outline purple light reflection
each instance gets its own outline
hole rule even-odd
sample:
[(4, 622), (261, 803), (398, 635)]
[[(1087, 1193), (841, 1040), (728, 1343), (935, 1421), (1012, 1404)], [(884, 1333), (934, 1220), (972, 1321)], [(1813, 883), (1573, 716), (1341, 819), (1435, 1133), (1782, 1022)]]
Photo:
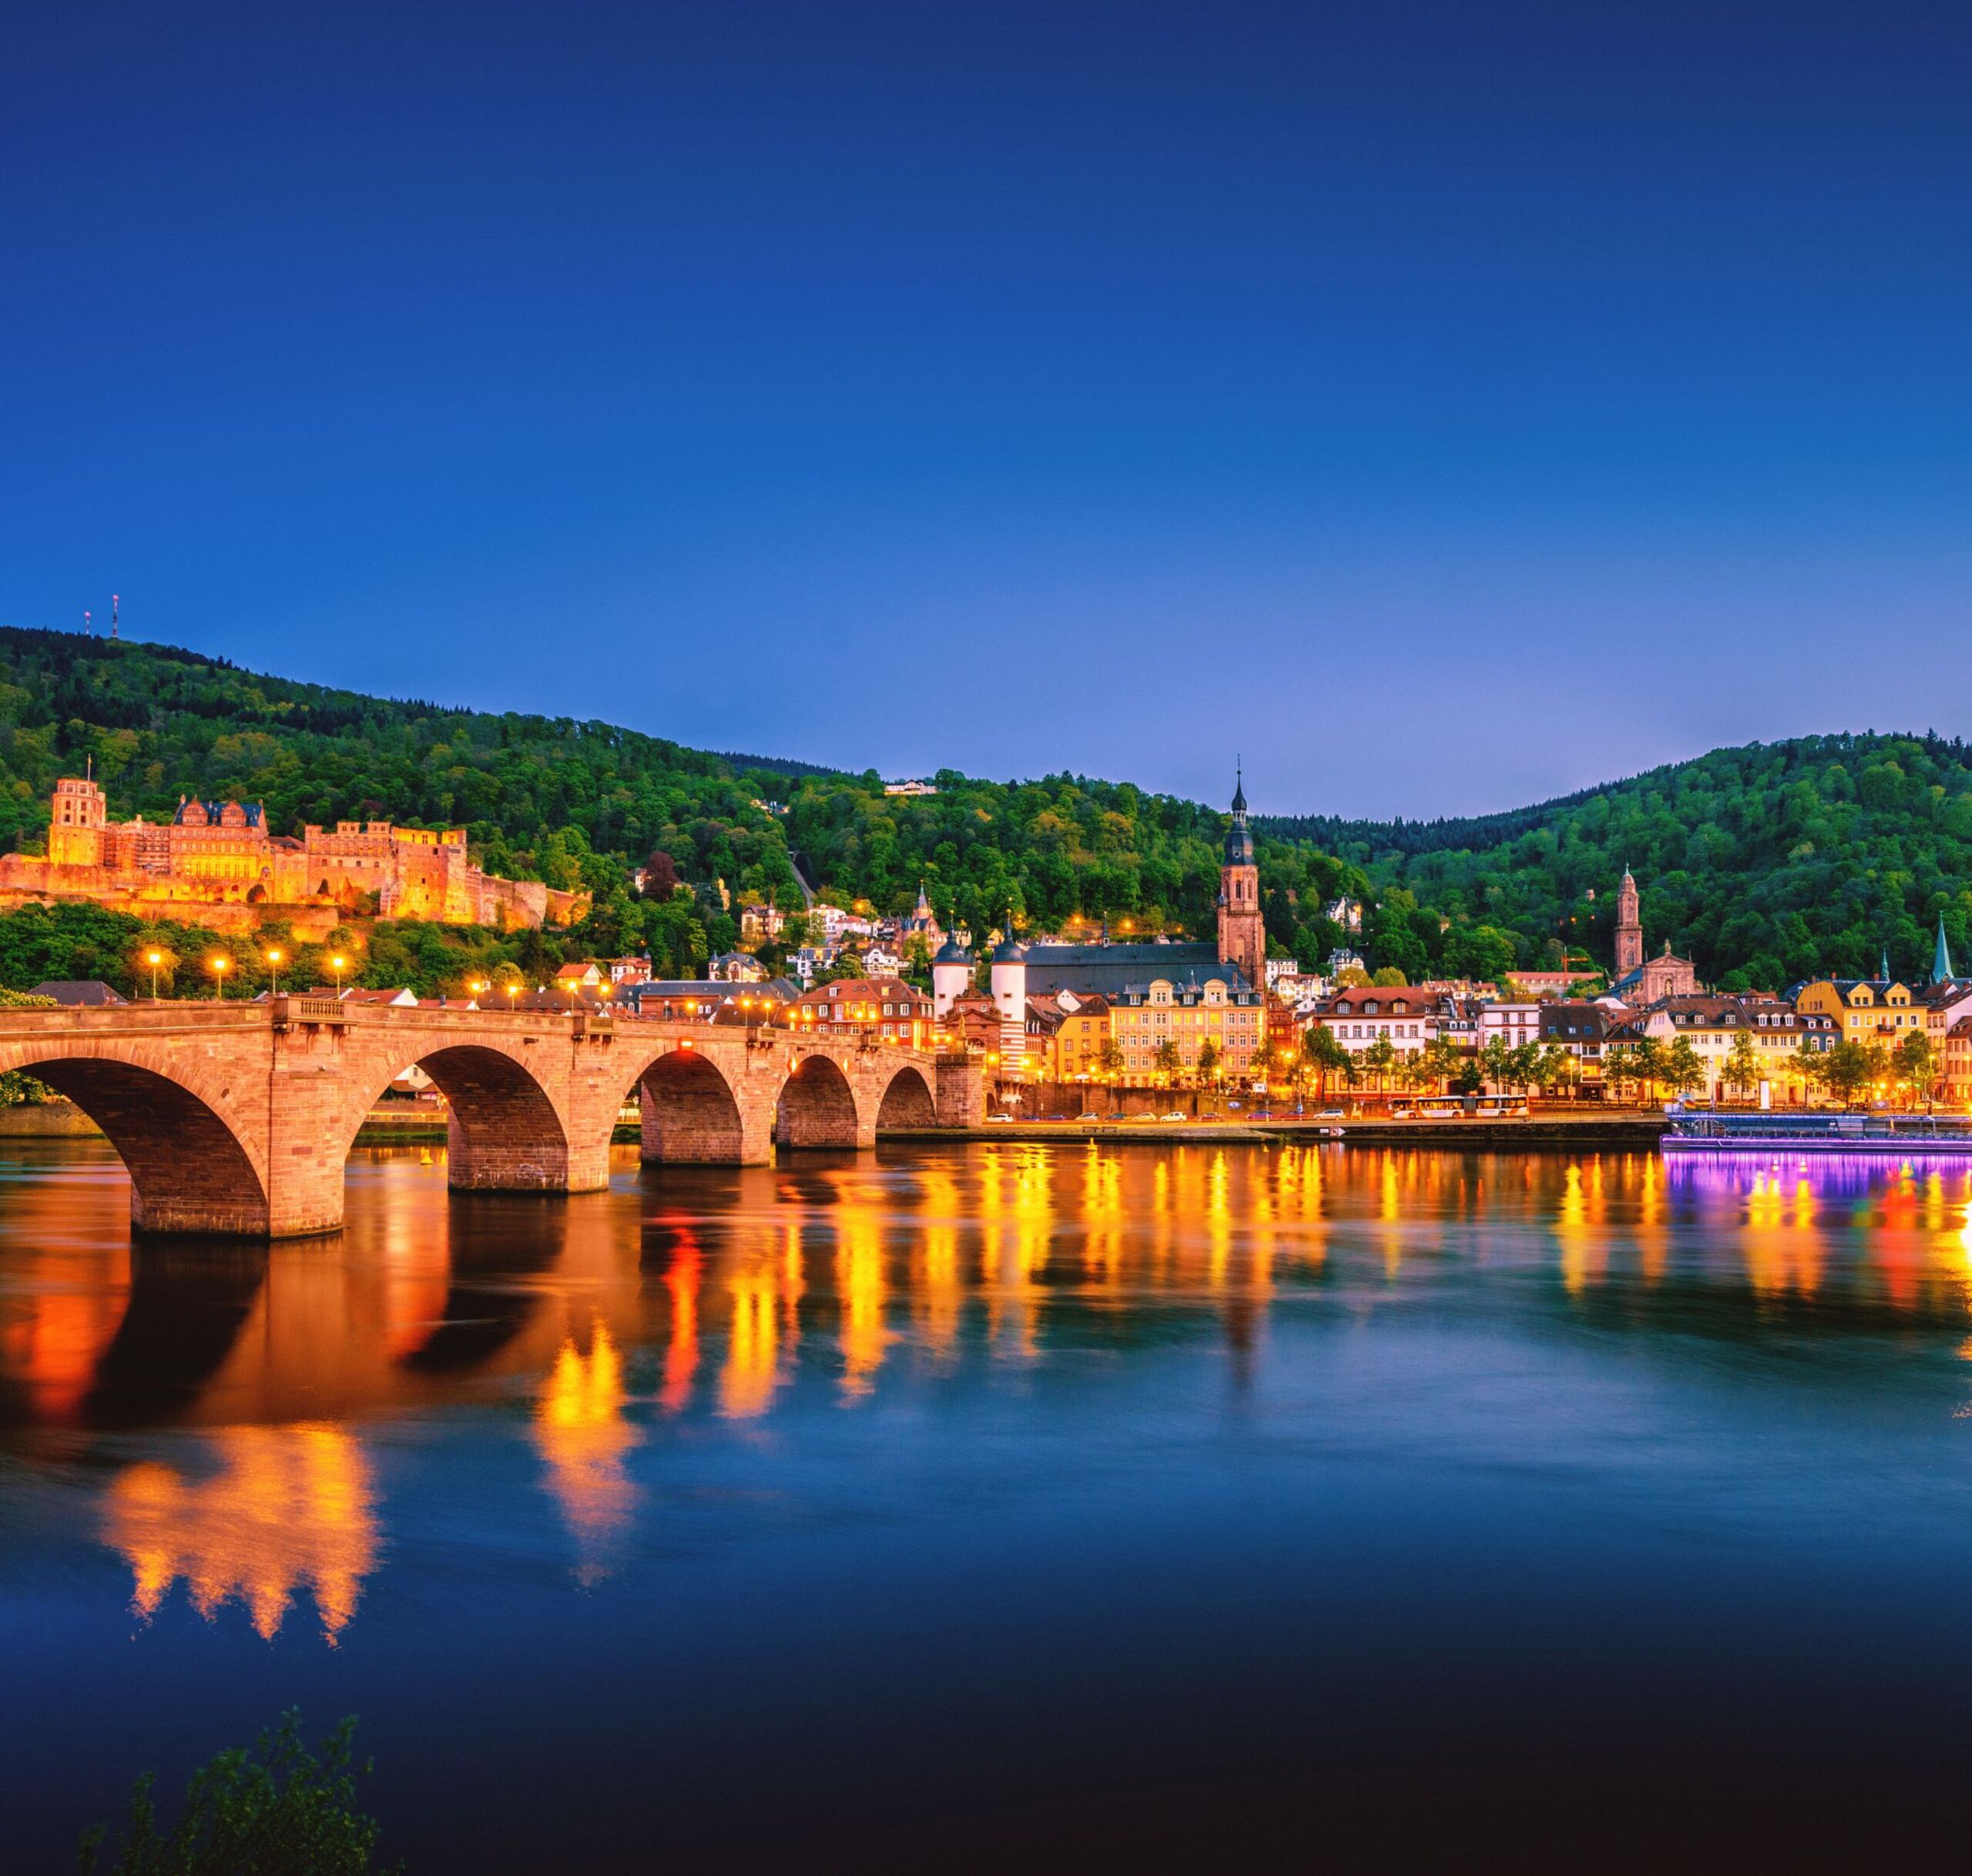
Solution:
[(1899, 1192), (1918, 1178), (1940, 1181), (1943, 1191), (1962, 1202), (1972, 1203), (1972, 1163), (1963, 1153), (1803, 1151), (1749, 1147), (1665, 1152), (1663, 1160), (1669, 1186), (1688, 1195), (1749, 1196), (1774, 1176), (1806, 1182), (1818, 1195), (1863, 1197)]

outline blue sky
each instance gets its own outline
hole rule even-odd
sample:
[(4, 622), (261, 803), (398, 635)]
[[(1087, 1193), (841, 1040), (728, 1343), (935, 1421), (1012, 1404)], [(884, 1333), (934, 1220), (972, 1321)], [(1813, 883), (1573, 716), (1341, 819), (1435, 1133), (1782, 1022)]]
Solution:
[(444, 701), (594, 715), (696, 743), (914, 773), (947, 763), (1000, 777), (1069, 768), (1216, 798), (1239, 750), (1260, 808), (1419, 816), (1511, 806), (1727, 742), (1873, 725), (1971, 733), (1972, 17), (1964, 8), (1324, 6), (710, 6), (50, 8), (10, 24), (0, 80), (0, 621), (71, 626), (119, 591), (129, 630), (293, 675)]

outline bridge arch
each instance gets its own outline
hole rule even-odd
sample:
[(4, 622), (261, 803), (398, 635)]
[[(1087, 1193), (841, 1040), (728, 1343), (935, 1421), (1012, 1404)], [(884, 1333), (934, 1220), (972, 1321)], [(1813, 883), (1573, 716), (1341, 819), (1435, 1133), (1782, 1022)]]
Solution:
[(900, 1064), (883, 1088), (874, 1119), (876, 1131), (930, 1128), (938, 1124), (934, 1091), (918, 1066), (907, 1063)]
[(406, 1067), (416, 1067), (427, 1074), (447, 1100), (448, 1129), (448, 1182), (454, 1190), (568, 1191), (570, 1144), (562, 1115), (540, 1080), (511, 1052), (479, 1044), (452, 1044), (411, 1055), (372, 1079), (348, 1122), (344, 1157), (377, 1100)]
[(640, 1072), (636, 1086), (640, 1095), (642, 1158), (646, 1163), (738, 1164), (744, 1157), (744, 1125), (737, 1097), (722, 1069), (701, 1051), (682, 1047), (660, 1054)]
[(9, 1050), (0, 1067), (25, 1070), (69, 1099), (99, 1126), (116, 1151), (132, 1181), (132, 1226), (142, 1231), (267, 1234), (270, 1211), (263, 1172), (234, 1122), (221, 1111), (227, 1090), (206, 1089), (126, 1057), (101, 1053), (65, 1054)]
[(774, 1135), (776, 1145), (790, 1148), (829, 1147), (855, 1148), (858, 1143), (858, 1114), (854, 1090), (842, 1068), (830, 1056), (818, 1053), (805, 1055), (782, 1084), (776, 1104)]

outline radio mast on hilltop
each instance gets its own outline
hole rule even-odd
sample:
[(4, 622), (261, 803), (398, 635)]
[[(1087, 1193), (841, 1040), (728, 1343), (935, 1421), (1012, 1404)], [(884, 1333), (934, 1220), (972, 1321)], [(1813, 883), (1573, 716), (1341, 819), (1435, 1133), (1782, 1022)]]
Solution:
[(114, 641), (119, 639), (119, 611), (120, 599), (119, 595), (112, 595), (112, 607), (111, 639)]

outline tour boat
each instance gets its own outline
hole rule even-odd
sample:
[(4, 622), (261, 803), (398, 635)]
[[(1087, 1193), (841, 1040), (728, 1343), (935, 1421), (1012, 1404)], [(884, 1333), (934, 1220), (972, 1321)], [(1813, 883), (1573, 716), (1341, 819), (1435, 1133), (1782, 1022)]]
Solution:
[(1892, 1114), (1886, 1113), (1723, 1113), (1688, 1110), (1675, 1104), (1665, 1109), (1669, 1124), (1661, 1143), (1665, 1154), (1712, 1156), (1783, 1151), (1791, 1154), (1835, 1154), (1854, 1156), (1957, 1157), (1972, 1159), (1972, 1117), (1962, 1114)]

